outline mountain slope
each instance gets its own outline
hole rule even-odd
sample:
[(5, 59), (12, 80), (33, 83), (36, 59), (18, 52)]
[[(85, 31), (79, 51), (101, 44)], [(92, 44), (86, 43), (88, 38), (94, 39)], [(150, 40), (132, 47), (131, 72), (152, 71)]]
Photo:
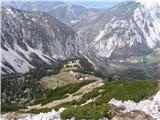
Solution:
[(42, 65), (49, 64), (56, 61), (54, 60), (57, 59), (64, 59), (78, 55), (77, 54), (77, 52), (79, 43), (79, 39), (75, 32), (72, 29), (56, 19), (51, 17), (47, 14), (46, 13), (34, 12), (28, 12), (17, 9), (15, 9), (8, 7), (2, 7), (2, 40), (1, 44), (2, 48), (2, 71), (3, 73), (14, 72), (18, 72), (23, 73), (29, 71), (29, 69), (35, 68)]
[(126, 1), (108, 10), (107, 10), (96, 19), (90, 22), (90, 24), (87, 24), (81, 27), (78, 32), (82, 39), (83, 41), (87, 43), (87, 45), (86, 49), (87, 49), (89, 45), (95, 52), (97, 54), (101, 57), (108, 58), (124, 58), (132, 56), (138, 56), (150, 54), (154, 48), (159, 47), (160, 47), (160, 20), (155, 12), (140, 2), (136, 1)]
[[(127, 1), (105, 11), (97, 17), (93, 19), (87, 20), (85, 17), (84, 23), (82, 19), (82, 21), (72, 26), (76, 29), (80, 39), (76, 35), (73, 30), (72, 30), (62, 23), (57, 21), (56, 19), (52, 20), (53, 18), (46, 20), (45, 15), (49, 15), (43, 13), (40, 18), (36, 21), (38, 12), (31, 12), (32, 15), (28, 16), (21, 14), (18, 15), (22, 17), (19, 18), (23, 20), (23, 26), (33, 32), (29, 33), (25, 33), (26, 29), (22, 30), (20, 24), (17, 28), (20, 32), (13, 38), (17, 40), (17, 35), (21, 39), (19, 35), (24, 34), (25, 42), (27, 42), (27, 46), (31, 47), (33, 49), (29, 49), (29, 52), (24, 51), (22, 52), (26, 54), (23, 60), (27, 64), (22, 68), (17, 67), (21, 73), (21, 69), (26, 69), (33, 68), (36, 66), (43, 65), (44, 61), (48, 63), (54, 59), (63, 59), (70, 58), (70, 56), (76, 56), (79, 52), (81, 55), (81, 57), (85, 57), (89, 62), (106, 73), (110, 69), (108, 64), (113, 61), (113, 59), (126, 61), (125, 59), (137, 57), (146, 58), (147, 54), (152, 56), (156, 48), (160, 48), (160, 28), (159, 9), (159, 5), (147, 7), (143, 2), (135, 1)], [(52, 6), (48, 3), (42, 5), (43, 2), (38, 3), (34, 4), (29, 9), (30, 1), (26, 8), (30, 10), (37, 9), (46, 11), (51, 10)], [(3, 60), (3, 67), (8, 66), (5, 71), (14, 71), (14, 68), (9, 64), (18, 64), (13, 60), (20, 57), (23, 55), (19, 54), (12, 60), (14, 61), (9, 60), (9, 57)], [(60, 8), (65, 6), (68, 10), (68, 6), (65, 4), (60, 2), (54, 5), (52, 11), (58, 14), (62, 10)], [(82, 10), (79, 14), (74, 10), (77, 9), (73, 5), (69, 5), (73, 9), (70, 11), (66, 11), (67, 14), (72, 11), (76, 16), (80, 15), (85, 15), (86, 12), (82, 12), (84, 8), (79, 7), (77, 11)], [(26, 20), (22, 19), (23, 17), (26, 18), (33, 27), (28, 27)], [(12, 49), (14, 44), (12, 44), (14, 40), (11, 39), (8, 41)], [(14, 49), (14, 50), (22, 51), (21, 48), (27, 48), (21, 43), (19, 44), (24, 47)], [(32, 60), (30, 59), (30, 55), (33, 51), (37, 53), (31, 56)], [(14, 36), (7, 34), (11, 31), (8, 31), (5, 38), (10, 39), (6, 37), (8, 36)], [(41, 58), (41, 61), (37, 60), (37, 55), (38, 53), (38, 58)], [(37, 37), (41, 41), (37, 43)], [(7, 53), (3, 52), (7, 56), (11, 56)], [(3, 28), (3, 23), (2, 24), (3, 31), (8, 26)], [(2, 43), (3, 50), (5, 50), (5, 47)], [(14, 55), (13, 51), (8, 53)], [(14, 20), (10, 20), (15, 22), (15, 18), (13, 16)], [(57, 30), (63, 27), (63, 30)], [(30, 39), (30, 35), (32, 39), (28, 40), (28, 36)], [(45, 59), (43, 55), (47, 55)], [(44, 23), (40, 24), (42, 20)], [(19, 64), (22, 62), (18, 60)], [(6, 70), (10, 68), (13, 70)], [(51, 24), (57, 25), (56, 27)], [(46, 5), (48, 4), (48, 10)], [(60, 9), (60, 10), (56, 11), (56, 9)], [(50, 31), (48, 32), (42, 32), (44, 31)], [(71, 37), (67, 36), (71, 34)], [(23, 12), (24, 13), (30, 13), (28, 12)], [(3, 21), (6, 22), (4, 18)], [(72, 19), (68, 19), (69, 21)], [(54, 42), (52, 41), (54, 38)], [(37, 45), (35, 49), (35, 45)], [(30, 61), (32, 61), (31, 65)]]

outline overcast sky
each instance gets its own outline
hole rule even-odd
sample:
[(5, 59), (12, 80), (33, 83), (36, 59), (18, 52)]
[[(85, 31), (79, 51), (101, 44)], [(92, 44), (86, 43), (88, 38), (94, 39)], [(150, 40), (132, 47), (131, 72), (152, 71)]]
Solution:
[(76, 2), (91, 2), (93, 1), (96, 2), (94, 1), (101, 2), (99, 1), (104, 2), (109, 2), (116, 1), (114, 2), (118, 1), (116, 2), (123, 1), (125, 0), (0, 0), (1, 1), (6, 1), (4, 2), (9, 1), (62, 1), (66, 2), (64, 1), (69, 2), (67, 1)]
[[(111, 1), (125, 1), (123, 0), (80, 0), (83, 1), (89, 2), (92, 1), (102, 1), (106, 2)], [(76, 1), (81, 2), (78, 0), (62, 0), (65, 1)]]

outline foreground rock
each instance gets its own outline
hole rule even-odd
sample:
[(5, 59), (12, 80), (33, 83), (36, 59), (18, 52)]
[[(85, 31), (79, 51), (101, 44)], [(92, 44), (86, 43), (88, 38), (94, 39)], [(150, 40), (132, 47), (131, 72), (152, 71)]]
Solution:
[(12, 119), (17, 120), (62, 120), (60, 119), (60, 115), (65, 109), (64, 108), (60, 108), (59, 111), (52, 110), (51, 112), (46, 113), (42, 113), (35, 115), (27, 114), (19, 115), (16, 113), (11, 113), (4, 115), (0, 118), (0, 120), (14, 120)]
[[(126, 115), (126, 119), (125, 120), (153, 120), (151, 119), (156, 120), (160, 120), (160, 92), (158, 92), (153, 98), (152, 100), (147, 100), (149, 99), (138, 102), (140, 103), (136, 103), (133, 101), (127, 100), (129, 101), (121, 101), (114, 99), (113, 99), (108, 103), (110, 104), (117, 107), (117, 110), (114, 109), (114, 113), (118, 115), (118, 116)], [(122, 120), (121, 117), (116, 117), (112, 120)], [(134, 111), (141, 111), (139, 112), (138, 113), (138, 114)], [(124, 117), (125, 116), (123, 116), (123, 120), (124, 120)], [(140, 118), (139, 116), (140, 114)], [(152, 117), (149, 117), (150, 116)]]
[(147, 115), (144, 113), (140, 111), (133, 111), (133, 112), (121, 114), (119, 115), (117, 115), (110, 120), (156, 120), (154, 119), (148, 115)]

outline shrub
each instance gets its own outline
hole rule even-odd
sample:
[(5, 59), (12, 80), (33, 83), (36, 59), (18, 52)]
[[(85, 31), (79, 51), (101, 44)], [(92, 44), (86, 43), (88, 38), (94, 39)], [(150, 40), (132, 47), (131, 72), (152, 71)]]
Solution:
[(148, 80), (143, 80), (139, 81), (138, 80), (134, 81), (125, 81), (115, 82), (107, 84), (100, 88), (105, 90), (102, 94), (102, 96), (97, 99), (96, 102), (96, 103), (100, 104), (102, 103), (106, 103), (108, 102), (113, 98), (121, 100), (133, 100), (137, 102), (141, 100), (150, 96), (151, 96), (157, 92), (158, 84), (159, 84), (158, 81)]
[(85, 119), (90, 120), (97, 120), (101, 118), (108, 117), (106, 118), (110, 118), (110, 114), (108, 113), (109, 107), (107, 104), (95, 105), (97, 104), (89, 104), (87, 105), (75, 107), (72, 107), (67, 109), (61, 114), (61, 118), (62, 120), (71, 119), (73, 117), (77, 120)]
[(13, 111), (17, 111), (23, 107), (19, 107), (18, 105), (14, 104), (10, 104), (12, 103), (9, 104), (5, 105), (7, 104), (3, 105), (2, 103), (1, 111), (2, 109), (2, 113), (13, 112)]
[(100, 78), (105, 79), (108, 77), (100, 71), (102, 70), (95, 70), (94, 73), (95, 76)]
[(143, 70), (139, 69), (129, 69), (127, 70), (121, 71), (118, 73), (121, 78), (121, 79), (128, 80), (138, 80), (139, 79), (144, 80), (149, 79), (149, 75), (148, 77), (145, 72)]
[[(80, 100), (81, 101), (75, 102), (74, 101), (74, 105), (79, 105), (84, 103), (88, 101), (88, 100), (93, 98), (99, 96), (95, 102), (96, 104), (107, 103), (113, 98), (121, 100), (133, 100), (137, 102), (141, 100), (150, 96), (151, 96), (157, 92), (158, 82), (159, 81), (147, 80), (142, 80), (140, 81), (137, 80), (133, 81), (123, 81), (107, 83), (103, 86), (98, 88), (96, 88), (92, 91), (88, 93), (84, 94)], [(102, 90), (102, 92), (98, 92), (101, 90)]]
[[(78, 120), (82, 119), (97, 120), (104, 117), (110, 118), (112, 116), (108, 113), (109, 107), (108, 102), (113, 98), (121, 100), (133, 100), (137, 102), (154, 94), (158, 91), (158, 87), (159, 81), (145, 80), (140, 81), (136, 80), (137, 81), (125, 81), (108, 83), (101, 87), (97, 88), (90, 92), (84, 95), (83, 96), (80, 101), (81, 102), (76, 102), (72, 101), (72, 104), (70, 101), (70, 107), (64, 111), (61, 115), (61, 118), (64, 120), (74, 117)], [(92, 103), (82, 106), (79, 105), (86, 102), (86, 101), (100, 95), (94, 103)], [(100, 93), (99, 94), (99, 90), (104, 90)], [(77, 105), (76, 107), (74, 106)]]
[(62, 87), (58, 87), (54, 89), (48, 89), (45, 93), (45, 97), (40, 99), (35, 100), (34, 104), (40, 104), (44, 105), (54, 100), (57, 100), (62, 99), (67, 97), (66, 95), (67, 93), (71, 94), (77, 91), (83, 86), (88, 84), (94, 82), (93, 80), (89, 80), (87, 81), (83, 81), (79, 83), (69, 84)]
[(84, 94), (80, 100), (78, 101), (76, 101), (72, 104), (76, 105), (80, 105), (86, 102), (92, 98), (96, 97), (101, 94), (98, 92), (98, 89), (94, 89), (93, 91), (88, 93)]
[(52, 111), (52, 108), (44, 108), (40, 109), (32, 109), (26, 113), (28, 113), (37, 114), (50, 112)]

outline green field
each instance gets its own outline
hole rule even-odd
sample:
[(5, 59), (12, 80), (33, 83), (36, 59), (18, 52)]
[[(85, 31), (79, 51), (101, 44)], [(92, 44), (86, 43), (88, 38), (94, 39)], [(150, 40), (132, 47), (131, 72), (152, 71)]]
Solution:
[(158, 56), (148, 56), (146, 59), (147, 63), (150, 64), (160, 63), (160, 57)]
[(143, 63), (150, 65), (158, 63), (160, 63), (160, 56), (149, 55), (141, 58), (139, 57), (132, 58), (128, 58), (126, 61), (129, 63), (134, 64), (145, 64)]
[(40, 80), (43, 84), (47, 86), (48, 88), (53, 89), (57, 87), (61, 87), (68, 84), (74, 83), (78, 83), (79, 82), (76, 78), (75, 80), (75, 77), (70, 74), (70, 72), (62, 72), (58, 73), (59, 74), (44, 77)]

